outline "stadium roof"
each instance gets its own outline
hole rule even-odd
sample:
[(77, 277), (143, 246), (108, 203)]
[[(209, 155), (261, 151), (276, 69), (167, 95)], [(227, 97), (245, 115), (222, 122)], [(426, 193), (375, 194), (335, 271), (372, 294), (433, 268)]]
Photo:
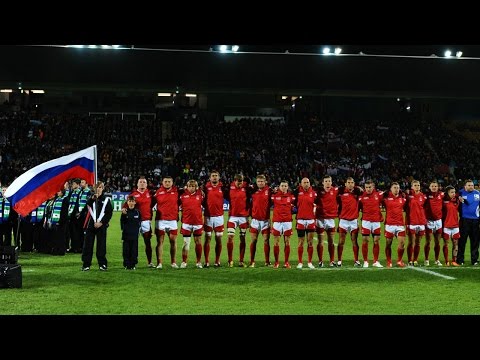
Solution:
[[(0, 61), (0, 87), (13, 87), (21, 81), (24, 88), (39, 87), (43, 88), (58, 87), (85, 89), (137, 89), (147, 91), (173, 91), (178, 87), (188, 92), (206, 92), (294, 93), (300, 95), (345, 95), (441, 97), (480, 97), (480, 57), (480, 46), (432, 46), (393, 46), (333, 45), (342, 47), (342, 56), (321, 56), (321, 45), (260, 45), (250, 46), (240, 44), (240, 51), (236, 53), (219, 53), (214, 45), (131, 45), (121, 49), (48, 47), (32, 46), (3, 46)], [(462, 58), (444, 58), (442, 52), (448, 48), (454, 53), (462, 51)]]

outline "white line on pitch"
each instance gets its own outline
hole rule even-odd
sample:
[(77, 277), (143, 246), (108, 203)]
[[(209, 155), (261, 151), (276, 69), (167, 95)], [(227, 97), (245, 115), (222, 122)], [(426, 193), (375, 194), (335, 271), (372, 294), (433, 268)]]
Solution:
[(452, 280), (456, 279), (456, 278), (449, 276), (437, 273), (433, 271), (424, 269), (417, 267), (411, 267), (410, 265), (409, 269), (418, 271), (432, 275), (447, 279)]

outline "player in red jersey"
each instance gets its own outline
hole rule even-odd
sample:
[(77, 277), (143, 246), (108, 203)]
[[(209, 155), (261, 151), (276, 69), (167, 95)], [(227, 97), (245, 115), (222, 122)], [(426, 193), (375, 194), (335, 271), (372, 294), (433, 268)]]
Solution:
[(233, 254), (235, 230), (238, 226), (240, 233), (240, 252), (239, 267), (244, 267), (244, 257), (246, 245), (245, 238), (246, 231), (248, 227), (249, 205), (249, 198), (247, 188), (248, 184), (244, 181), (244, 177), (240, 174), (236, 174), (234, 177), (234, 181), (230, 184), (230, 188), (228, 194), (228, 198), (230, 203), (228, 225), (227, 224), (228, 232), (227, 248), (228, 254), (228, 263), (229, 267), (233, 267)]
[(286, 180), (282, 180), (279, 186), (278, 191), (273, 194), (271, 198), (273, 203), (273, 222), (272, 233), (274, 237), (274, 255), (275, 261), (274, 268), (279, 268), (279, 250), (280, 252), (279, 241), (280, 237), (283, 233), (285, 246), (284, 249), (284, 255), (285, 257), (284, 268), (291, 268), (289, 263), (290, 245), (289, 241), (292, 234), (292, 216), (293, 204), (295, 197), (288, 190), (288, 183)]
[(201, 236), (203, 232), (202, 203), (204, 198), (203, 193), (199, 190), (197, 181), (193, 180), (189, 180), (186, 185), (187, 189), (180, 197), (180, 204), (182, 208), (182, 223), (181, 234), (182, 232), (184, 242), (182, 248), (182, 262), (180, 266), (183, 269), (187, 267), (187, 262), (192, 232), (194, 237), (196, 258), (196, 267), (201, 269), (202, 267), (201, 261), (202, 249)]
[(310, 180), (307, 178), (303, 178), (299, 187), (293, 192), (295, 199), (293, 205), (297, 207), (296, 222), (296, 227), (298, 238), (298, 262), (297, 269), (303, 269), (303, 256), (305, 236), (307, 234), (307, 250), (308, 260), (307, 264), (308, 268), (313, 269), (316, 267), (312, 264), (313, 250), (313, 240), (315, 229), (315, 201), (317, 197), (317, 192), (313, 190), (310, 184)]
[(163, 250), (163, 246), (165, 234), (167, 234), (170, 242), (170, 247), (171, 267), (177, 269), (178, 267), (176, 263), (176, 241), (178, 232), (178, 228), (177, 224), (179, 207), (178, 208), (179, 194), (184, 191), (179, 191), (176, 186), (173, 186), (173, 178), (170, 176), (165, 176), (162, 180), (162, 184), (156, 192), (154, 196), (157, 206), (155, 221), (155, 232), (157, 240), (156, 252), (157, 260), (157, 269), (162, 269)]
[(438, 190), (438, 182), (434, 180), (430, 182), (429, 189), (426, 193), (426, 197), (425, 210), (427, 222), (425, 239), (426, 239), (424, 248), (425, 260), (425, 266), (429, 266), (429, 257), (431, 236), (433, 233), (434, 243), (435, 266), (443, 266), (439, 259), (440, 251), (440, 240), (442, 232), (442, 209), (444, 194), (444, 192)]
[(270, 212), (272, 191), (267, 185), (265, 175), (257, 175), (256, 180), (256, 186), (251, 186), (251, 216), (250, 235), (252, 241), (250, 245), (250, 263), (249, 267), (255, 267), (255, 257), (257, 241), (259, 233), (261, 233), (264, 240), (265, 267), (270, 265), (269, 257), (270, 251), (269, 239), (270, 235)]
[(335, 219), (338, 215), (338, 205), (337, 198), (339, 187), (332, 187), (332, 179), (330, 175), (325, 175), (322, 181), (322, 187), (317, 191), (316, 208), (316, 229), (319, 239), (317, 247), (317, 251), (319, 259), (319, 267), (323, 267), (323, 243), (325, 232), (327, 235), (328, 249), (330, 260), (330, 267), (336, 266), (334, 259), (334, 255), (335, 249), (333, 240), (335, 233)]
[(380, 249), (379, 240), (380, 242), (380, 228), (383, 217), (381, 211), (381, 203), (383, 199), (383, 191), (376, 191), (374, 182), (368, 179), (365, 183), (365, 192), (360, 196), (359, 201), (360, 210), (362, 211), (362, 218), (361, 223), (363, 240), (362, 245), (362, 253), (364, 261), (363, 267), (369, 267), (368, 256), (368, 245), (370, 234), (373, 238), (373, 267), (381, 268), (383, 267), (378, 260)]
[(339, 243), (337, 249), (337, 255), (338, 257), (337, 266), (342, 266), (342, 255), (347, 233), (350, 233), (350, 237), (353, 245), (354, 261), (354, 267), (361, 267), (361, 264), (358, 259), (359, 248), (357, 239), (358, 237), (358, 218), (359, 214), (358, 207), (359, 197), (363, 194), (363, 189), (355, 185), (354, 178), (348, 177), (345, 182), (345, 186), (339, 188), (338, 198), (339, 204), (339, 223), (338, 227), (339, 237)]
[(407, 237), (408, 235), (407, 254), (410, 267), (411, 266), (418, 266), (418, 257), (420, 250), (421, 237), (425, 234), (425, 229), (427, 221), (425, 211), (426, 196), (420, 191), (420, 182), (414, 179), (411, 183), (411, 190), (407, 195), (407, 208), (406, 217), (408, 226), (408, 230)]
[[(152, 232), (151, 223), (153, 212), (152, 214), (152, 209), (154, 205), (155, 200), (153, 195), (147, 188), (147, 181), (145, 177), (141, 176), (138, 180), (137, 185), (137, 189), (129, 194), (134, 196), (136, 201), (136, 205), (141, 215), (141, 233), (144, 240), (145, 246), (145, 252), (147, 257), (147, 261), (148, 267), (154, 268), (155, 266), (152, 262), (152, 249), (151, 242)], [(127, 207), (127, 203), (125, 202), (122, 208), (122, 212), (126, 214)]]
[(386, 210), (385, 229), (386, 246), (385, 251), (387, 262), (387, 267), (392, 268), (391, 246), (394, 238), (396, 236), (399, 242), (397, 250), (397, 254), (398, 256), (396, 264), (400, 267), (404, 267), (405, 265), (402, 259), (404, 254), (405, 240), (406, 233), (405, 228), (404, 213), (406, 205), (406, 200), (404, 196), (400, 191), (400, 187), (397, 182), (393, 182), (390, 187), (390, 191), (383, 194), (383, 204)]
[[(443, 200), (443, 240), (444, 238), (443, 252), (446, 266), (452, 265), (453, 266), (462, 266), (456, 262), (458, 250), (458, 241), (460, 237), (459, 222), (459, 214), (458, 210), (459, 204), (464, 202), (464, 198), (457, 195), (454, 186), (446, 186), (446, 193)], [(452, 263), (449, 262), (448, 245), (450, 239), (452, 239)]]
[(220, 257), (222, 249), (222, 238), (224, 230), (224, 199), (228, 190), (224, 188), (223, 184), (220, 180), (220, 175), (218, 171), (211, 171), (210, 176), (210, 180), (203, 186), (202, 190), (205, 195), (204, 203), (205, 229), (204, 254), (205, 262), (203, 266), (207, 268), (210, 266), (209, 261), (210, 243), (212, 236), (212, 232), (215, 232), (215, 260), (214, 267), (220, 267)]

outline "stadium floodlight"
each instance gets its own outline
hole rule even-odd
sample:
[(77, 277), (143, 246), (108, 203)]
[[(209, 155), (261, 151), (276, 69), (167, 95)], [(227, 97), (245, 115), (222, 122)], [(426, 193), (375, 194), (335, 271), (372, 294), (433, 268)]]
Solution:
[(11, 89), (1, 89), (0, 92), (3, 93), (11, 93), (14, 91)]
[(112, 48), (116, 49), (120, 47), (122, 45), (112, 45)]
[(88, 48), (97, 48), (97, 45), (89, 45)]
[(84, 48), (84, 45), (67, 45), (67, 47), (76, 48)]
[(461, 51), (457, 51), (456, 53), (456, 57), (459, 58), (463, 55), (463, 52)]
[(237, 45), (233, 45), (232, 48), (232, 52), (237, 52), (239, 50), (239, 46)]
[(325, 56), (326, 55), (330, 54), (330, 49), (329, 47), (324, 47), (326, 48), (323, 48), (322, 52)]
[(184, 95), (187, 97), (197, 97), (197, 94), (187, 93)]
[(337, 55), (341, 54), (342, 50), (341, 48), (337, 47), (336, 47), (334, 51), (335, 55)]
[(39, 89), (37, 90), (31, 90), (32, 93), (37, 94), (43, 94), (46, 92), (43, 90)]
[(173, 94), (169, 93), (157, 93), (157, 96), (162, 97), (169, 97)]
[(282, 96), (281, 99), (284, 100), (288, 99), (288, 96)]
[(444, 53), (444, 56), (447, 57), (451, 57), (452, 53), (450, 50), (446, 50)]
[(221, 53), (222, 52), (223, 53), (227, 52), (228, 49), (227, 45), (220, 45), (219, 49)]
[(104, 49), (110, 49), (111, 46), (109, 45), (101, 45), (101, 48)]

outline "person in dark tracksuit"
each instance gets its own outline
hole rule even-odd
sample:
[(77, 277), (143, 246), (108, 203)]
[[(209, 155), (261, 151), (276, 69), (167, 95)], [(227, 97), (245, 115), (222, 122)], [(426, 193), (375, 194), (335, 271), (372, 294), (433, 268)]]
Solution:
[(96, 236), (97, 241), (96, 250), (96, 256), (100, 271), (106, 271), (108, 265), (106, 255), (106, 245), (107, 229), (113, 213), (111, 198), (103, 194), (104, 188), (104, 182), (98, 181), (94, 187), (93, 195), (89, 198), (83, 211), (85, 216), (85, 223), (84, 227), (85, 231), (85, 237), (82, 254), (82, 260), (83, 262), (82, 271), (86, 271), (90, 270), (93, 254), (94, 241)]
[(457, 264), (464, 265), (464, 256), (467, 239), (468, 236), (470, 239), (471, 265), (478, 266), (479, 251), (480, 231), (479, 227), (480, 223), (479, 216), (480, 192), (474, 189), (474, 185), (472, 180), (469, 179), (465, 181), (464, 189), (460, 190), (459, 194), (464, 200), (461, 206), (460, 233), (460, 237), (458, 245)]
[(135, 266), (138, 262), (138, 240), (141, 224), (141, 215), (138, 209), (135, 208), (136, 202), (135, 198), (132, 194), (127, 197), (127, 208), (122, 209), (122, 212), (120, 222), (122, 232), (123, 250), (123, 264), (126, 270), (135, 270)]

